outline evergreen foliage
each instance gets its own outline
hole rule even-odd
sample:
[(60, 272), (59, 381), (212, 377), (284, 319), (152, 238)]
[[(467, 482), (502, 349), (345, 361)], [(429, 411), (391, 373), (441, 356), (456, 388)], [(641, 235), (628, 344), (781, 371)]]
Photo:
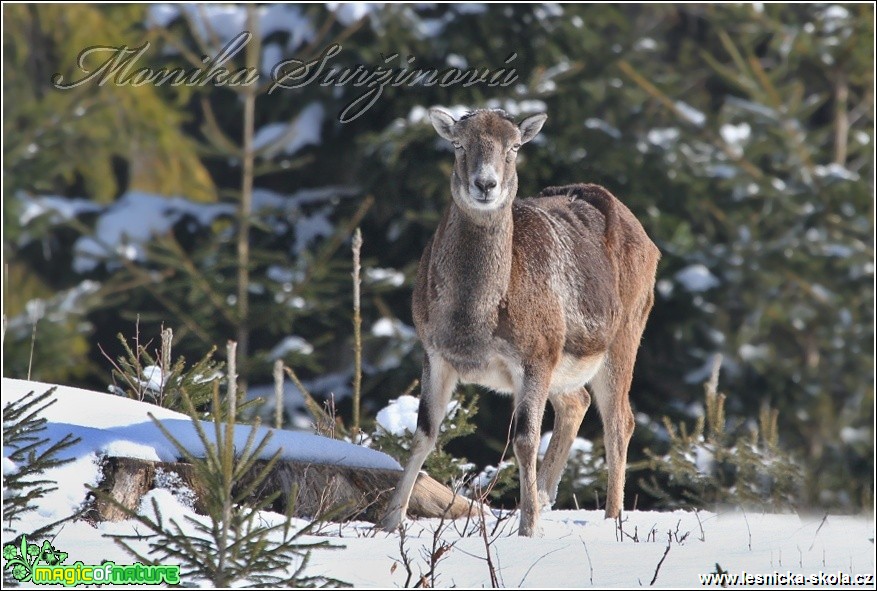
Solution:
[[(68, 463), (75, 458), (59, 458), (59, 453), (80, 441), (69, 434), (54, 443), (42, 433), (46, 430), (46, 419), (38, 415), (57, 401), (51, 399), (55, 388), (52, 388), (37, 396), (33, 390), (21, 398), (5, 404), (3, 410), (3, 450), (11, 450), (4, 460), (4, 476), (3, 509), (4, 531), (24, 533), (32, 539), (46, 537), (59, 522), (53, 523), (31, 532), (21, 532), (19, 527), (14, 528), (13, 524), (21, 521), (28, 512), (35, 510), (39, 500), (47, 494), (57, 489), (56, 483), (41, 476), (45, 471)], [(6, 467), (7, 460), (13, 466)]]
[(94, 307), (99, 297), (99, 283), (88, 280), (50, 296), (47, 285), (35, 276), (28, 274), (25, 268), (14, 263), (8, 267), (3, 286), (5, 303), (14, 311), (22, 301), (18, 298), (23, 296), (26, 301), (21, 309), (6, 321), (4, 339), (4, 373), (11, 376), (29, 377), (50, 383), (61, 383), (72, 380), (81, 380), (93, 372), (94, 364), (89, 356), (94, 353), (89, 337), (94, 325), (82, 317)]
[(644, 490), (660, 499), (663, 505), (674, 508), (711, 508), (724, 505), (759, 507), (765, 510), (790, 510), (798, 507), (802, 481), (802, 469), (787, 452), (779, 447), (777, 426), (778, 412), (766, 406), (759, 413), (758, 426), (747, 429), (728, 429), (725, 414), (725, 395), (717, 391), (720, 360), (717, 359), (712, 376), (705, 386), (705, 411), (690, 432), (683, 422), (676, 428), (666, 416), (663, 421), (670, 438), (668, 452), (661, 454), (646, 449), (648, 460), (644, 465), (651, 473), (642, 485)]
[(488, 465), (480, 472), (464, 484), (463, 493), (473, 498), (482, 498), (489, 499), (494, 506), (507, 507), (516, 507), (520, 492), (519, 483), (519, 472), (516, 459), (513, 454), (507, 460), (499, 461), (498, 466)]
[(112, 373), (113, 383), (109, 388), (111, 392), (181, 412), (186, 412), (183, 396), (187, 396), (196, 409), (206, 409), (212, 400), (213, 393), (223, 377), (223, 363), (214, 361), (215, 346), (199, 361), (187, 370), (185, 358), (180, 357), (172, 361), (172, 346), (173, 333), (170, 328), (162, 329), (160, 345), (152, 355), (148, 350), (151, 343), (141, 344), (138, 323), (133, 349), (126, 338), (120, 332), (117, 336), (126, 354), (117, 358), (113, 365)]
[[(475, 432), (474, 417), (477, 411), (476, 397), (459, 394), (450, 404), (450, 408), (440, 426), (435, 449), (425, 462), (424, 468), (428, 474), (440, 482), (450, 485), (462, 482), (473, 467), (465, 457), (454, 457), (445, 448), (448, 443), (456, 438), (468, 436)], [(387, 430), (378, 422), (372, 436), (372, 442), (375, 448), (395, 458), (404, 465), (410, 455), (414, 433), (406, 428), (400, 433)]]
[[(254, 586), (323, 586), (339, 583), (326, 577), (305, 575), (309, 555), (312, 550), (332, 547), (326, 542), (307, 543), (300, 539), (315, 524), (296, 530), (292, 525), (292, 511), (274, 524), (266, 523), (258, 513), (268, 509), (283, 491), (279, 491), (256, 502), (252, 502), (252, 495), (265, 481), (279, 457), (279, 450), (264, 464), (257, 463), (270, 438), (270, 433), (256, 441), (257, 424), (250, 429), (250, 434), (243, 448), (234, 449), (235, 422), (234, 403), (228, 400), (231, 410), (224, 410), (215, 387), (211, 406), (213, 438), (209, 436), (196, 408), (184, 389), (180, 389), (181, 397), (205, 450), (205, 457), (197, 457), (156, 419), (150, 415), (154, 422), (186, 461), (193, 465), (197, 478), (204, 483), (206, 520), (200, 520), (185, 514), (185, 524), (163, 517), (156, 499), (152, 500), (151, 511), (144, 507), (139, 514), (126, 509), (129, 515), (151, 532), (143, 536), (112, 535), (113, 539), (141, 562), (151, 564), (169, 561), (180, 565), (186, 577), (205, 580), (217, 587), (246, 584)], [(128, 539), (148, 539), (149, 551), (144, 555), (132, 547)], [(94, 492), (113, 502), (109, 495), (93, 488)], [(230, 388), (229, 397), (236, 398), (235, 388)]]
[[(4, 118), (18, 132), (9, 134), (3, 148), (7, 174), (4, 178), (4, 208), (19, 191), (30, 193), (66, 194), (70, 186), (78, 186), (92, 199), (107, 203), (129, 188), (169, 195), (182, 194), (200, 201), (215, 201), (217, 191), (199, 156), (194, 140), (183, 131), (186, 115), (162, 89), (153, 85), (82, 84), (60, 92), (51, 82), (70, 85), (87, 75), (79, 69), (77, 57), (88, 47), (101, 46), (138, 48), (144, 43), (155, 43), (156, 31), (144, 30), (145, 6), (80, 4), (64, 8), (58, 5), (11, 6), (3, 9), (7, 33), (4, 37), (4, 72), (6, 76)], [(92, 73), (113, 55), (108, 51), (95, 51), (87, 55), (82, 65)], [(119, 159), (127, 163), (127, 187), (120, 187), (116, 171)], [(145, 51), (146, 61), (138, 62), (135, 68), (150, 65), (153, 51)]]
[[(274, 360), (295, 366), (318, 399), (334, 393), (340, 416), (349, 420), (352, 368), (350, 264), (344, 247), (356, 226), (362, 227), (363, 422), (420, 374), (419, 352), (411, 325), (410, 297), (418, 260), (448, 201), (451, 156), (424, 117), (427, 106), (506, 108), (514, 117), (545, 110), (549, 122), (520, 159), (520, 196), (535, 195), (543, 186), (579, 182), (601, 182), (629, 206), (662, 250), (656, 303), (640, 348), (631, 398), (639, 423), (630, 447), (631, 460), (647, 460), (643, 448), (663, 455), (664, 427), (643, 417), (668, 416), (672, 424), (692, 422), (714, 354), (724, 355), (725, 411), (731, 424), (757, 416), (765, 401), (775, 408), (778, 444), (802, 460), (801, 505), (857, 511), (873, 501), (873, 310), (874, 7), (869, 4), (755, 4), (551, 5), (261, 5), (4, 7), (5, 128), (4, 235), (7, 375), (26, 376), (33, 324), (38, 324), (32, 376), (91, 387), (103, 386), (107, 369), (98, 344), (116, 359), (115, 335), (139, 315), (149, 331), (175, 326), (175, 349), (192, 360), (232, 333), (242, 345), (242, 374), (250, 384), (269, 384)], [(263, 73), (260, 86), (85, 86), (62, 92), (51, 86), (52, 73), (77, 78), (76, 55), (89, 44), (150, 45), (137, 66), (192, 68), (219, 51), (239, 26), (253, 32), (253, 41), (227, 64), (230, 70), (254, 64)], [(519, 79), (510, 86), (388, 85), (364, 116), (343, 124), (337, 115), (365, 90), (362, 86), (313, 84), (267, 93), (271, 65), (285, 59), (313, 60), (336, 41), (343, 49), (326, 67), (400, 67), (412, 55), (411, 68), (485, 68), (514, 67)], [(505, 444), (510, 413), (506, 399), (482, 395), (467, 457), (478, 467), (497, 463)], [(131, 213), (137, 197), (163, 195), (148, 213), (163, 212), (165, 224)], [(592, 411), (581, 432), (588, 440), (599, 439), (599, 422)], [(107, 229), (123, 219), (135, 221), (111, 241)], [(639, 494), (640, 508), (664, 502)], [(376, 330), (378, 321), (392, 323), (393, 333)], [(646, 493), (631, 479), (627, 495)], [(84, 253), (84, 240), (103, 241)]]

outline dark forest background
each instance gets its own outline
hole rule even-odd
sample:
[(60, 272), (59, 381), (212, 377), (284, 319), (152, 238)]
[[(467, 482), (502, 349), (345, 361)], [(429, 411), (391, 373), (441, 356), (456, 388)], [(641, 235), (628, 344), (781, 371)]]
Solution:
[[(240, 342), (239, 369), (252, 394), (270, 391), (273, 360), (280, 358), (320, 397), (335, 396), (342, 419), (349, 420), (353, 365), (350, 236), (357, 225), (363, 230), (364, 422), (419, 378), (421, 350), (411, 332), (410, 295), (416, 264), (448, 201), (452, 152), (428, 124), (425, 108), (441, 104), (459, 114), (476, 107), (502, 107), (515, 117), (545, 111), (549, 118), (539, 138), (521, 150), (519, 173), (521, 197), (547, 186), (579, 182), (602, 183), (630, 207), (662, 251), (655, 306), (641, 346), (631, 398), (638, 419), (630, 457), (667, 443), (662, 417), (688, 422), (703, 414), (703, 387), (717, 352), (723, 356), (720, 384), (729, 424), (753, 425), (765, 404), (778, 410), (779, 441), (805, 471), (801, 506), (856, 511), (872, 504), (874, 471), (874, 108), (874, 10), (871, 4), (756, 4), (744, 5), (524, 5), (4, 5), (3, 119), (4, 375), (106, 390), (111, 380), (109, 359), (123, 354), (117, 333), (157, 345), (162, 326), (174, 329), (174, 353), (193, 361), (230, 339)], [(363, 116), (342, 124), (338, 114), (366, 88), (315, 83), (268, 93), (271, 67), (285, 59), (313, 60), (334, 42), (342, 46), (330, 67), (515, 68), (519, 80), (508, 86), (389, 85)], [(82, 79), (77, 57), (88, 46), (149, 46), (133, 68), (196, 68), (243, 30), (254, 37), (226, 66), (259, 68), (260, 84), (245, 86), (90, 83), (59, 91), (51, 81)], [(476, 433), (449, 444), (480, 466), (497, 462), (505, 443), (511, 407), (505, 398), (480, 396)], [(632, 476), (627, 494), (643, 507), (656, 504)], [(599, 421), (593, 409), (583, 424), (582, 436), (600, 439)], [(111, 54), (93, 51), (82, 64), (92, 70)], [(289, 384), (288, 422), (301, 400)]]

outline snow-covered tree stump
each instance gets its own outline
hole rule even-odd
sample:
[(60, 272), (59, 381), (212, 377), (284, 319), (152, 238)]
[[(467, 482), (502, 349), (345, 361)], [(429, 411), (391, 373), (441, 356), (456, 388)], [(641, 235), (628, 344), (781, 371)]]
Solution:
[[(254, 493), (254, 501), (282, 491), (270, 509), (282, 513), (292, 504), (291, 514), (301, 517), (327, 517), (333, 520), (356, 519), (375, 521), (382, 515), (392, 491), (401, 475), (401, 471), (281, 460), (274, 467), (268, 477)], [(100, 495), (93, 496), (87, 516), (94, 521), (119, 521), (129, 518), (125, 510), (137, 511), (142, 498), (150, 489), (165, 487), (173, 480), (172, 492), (183, 487), (190, 490), (195, 512), (203, 512), (204, 489), (190, 464), (181, 462), (165, 462), (109, 456), (102, 463), (103, 479), (97, 488), (113, 498), (122, 508)], [(409, 507), (409, 514), (416, 517), (463, 517), (476, 510), (470, 500), (459, 495), (422, 472), (417, 481)], [(258, 463), (252, 470), (257, 471), (265, 464)]]

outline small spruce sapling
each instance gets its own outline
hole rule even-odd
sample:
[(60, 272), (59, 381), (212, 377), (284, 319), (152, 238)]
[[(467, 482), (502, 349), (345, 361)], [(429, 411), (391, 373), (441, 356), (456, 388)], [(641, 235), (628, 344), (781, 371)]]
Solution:
[[(450, 408), (440, 427), (435, 451), (429, 456), (423, 468), (435, 479), (446, 484), (461, 480), (471, 470), (471, 466), (465, 458), (455, 458), (444, 450), (445, 445), (451, 440), (474, 433), (476, 426), (472, 423), (477, 410), (476, 397), (461, 394), (450, 403)], [(380, 424), (380, 413), (372, 437), (373, 445), (378, 449), (404, 463), (410, 454), (414, 433), (406, 427), (395, 430), (386, 428)], [(391, 403), (388, 409), (411, 397), (401, 397)]]
[[(41, 476), (48, 470), (71, 462), (74, 458), (59, 458), (59, 453), (80, 441), (70, 433), (54, 443), (44, 435), (47, 420), (39, 415), (57, 401), (52, 398), (54, 387), (39, 395), (32, 391), (19, 399), (8, 402), (3, 409), (3, 448), (9, 452), (3, 461), (10, 466), (4, 465), (4, 487), (3, 500), (4, 532), (15, 532), (13, 525), (22, 519), (23, 515), (35, 509), (35, 502), (58, 488), (56, 483)], [(29, 532), (24, 532), (32, 539), (46, 536), (56, 526), (69, 517)]]
[[(213, 358), (217, 348), (213, 347), (197, 362), (189, 368), (184, 357), (172, 358), (173, 331), (169, 328), (162, 328), (160, 347), (151, 354), (149, 349), (151, 341), (141, 345), (139, 323), (135, 331), (133, 347), (121, 333), (117, 336), (126, 353), (113, 361), (104, 353), (113, 365), (112, 374), (113, 383), (108, 389), (113, 393), (180, 412), (188, 413), (187, 403), (183, 400), (184, 394), (201, 414), (201, 418), (209, 418), (213, 392), (223, 380), (224, 363)], [(236, 402), (236, 419), (241, 421), (249, 407), (263, 403), (260, 398), (245, 402), (242, 392)], [(225, 412), (227, 403), (223, 400), (220, 408)]]
[(665, 416), (664, 424), (670, 438), (669, 449), (663, 454), (646, 449), (647, 460), (632, 469), (646, 468), (652, 472), (649, 481), (640, 481), (643, 488), (669, 508), (709, 507), (724, 504), (762, 507), (769, 510), (793, 509), (802, 486), (802, 471), (789, 454), (779, 447), (777, 426), (778, 412), (765, 406), (760, 413), (757, 427), (746, 432), (735, 426), (729, 429), (726, 425), (724, 405), (726, 397), (717, 390), (721, 357), (717, 355), (711, 377), (705, 386), (705, 412), (690, 431), (684, 423), (675, 426)]
[[(306, 543), (299, 539), (313, 529), (316, 521), (296, 531), (292, 526), (292, 503), (283, 519), (267, 524), (260, 513), (271, 507), (282, 491), (253, 502), (253, 495), (265, 482), (279, 458), (279, 449), (266, 461), (260, 462), (271, 435), (270, 431), (257, 442), (258, 417), (243, 446), (235, 446), (236, 382), (234, 343), (229, 344), (228, 398), (225, 405), (221, 404), (218, 383), (214, 383), (211, 412), (213, 428), (209, 434), (185, 388), (180, 390), (181, 401), (192, 421), (204, 452), (204, 458), (181, 442), (150, 414), (151, 418), (184, 460), (192, 464), (199, 480), (204, 483), (206, 521), (185, 514), (183, 523), (163, 517), (158, 503), (152, 498), (151, 511), (143, 510), (139, 513), (127, 509), (106, 493), (96, 489), (91, 491), (120, 508), (151, 532), (145, 535), (109, 535), (115, 542), (144, 564), (166, 562), (181, 564), (184, 577), (206, 580), (218, 587), (245, 584), (260, 586), (322, 586), (340, 583), (328, 577), (304, 575), (311, 550), (331, 547), (328, 542)], [(134, 548), (129, 540), (147, 541), (148, 551), (144, 553)]]

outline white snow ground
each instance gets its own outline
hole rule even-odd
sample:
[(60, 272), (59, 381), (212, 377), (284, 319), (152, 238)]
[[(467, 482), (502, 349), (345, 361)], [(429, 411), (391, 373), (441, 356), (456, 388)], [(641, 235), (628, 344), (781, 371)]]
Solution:
[[(848, 577), (863, 575), (862, 586), (874, 588), (875, 554), (873, 516), (774, 515), (734, 510), (719, 513), (678, 511), (670, 513), (635, 511), (625, 514), (622, 535), (614, 521), (604, 520), (600, 511), (544, 511), (541, 538), (523, 539), (516, 536), (517, 516), (487, 517), (489, 552), (497, 583), (509, 587), (627, 587), (654, 586), (702, 587), (700, 576), (715, 572), (718, 566), (731, 575), (772, 575), (780, 585), (789, 577), (803, 576), (806, 587), (830, 587)], [(401, 559), (403, 549), (410, 558), (411, 586), (428, 570), (436, 531), (440, 531), (439, 542), (450, 545), (436, 565), (434, 584), (443, 587), (491, 587), (491, 573), (484, 541), (474, 521), (443, 522), (434, 520), (409, 521), (401, 550), (399, 533), (376, 532), (369, 523), (327, 524), (306, 540), (327, 539), (338, 548), (313, 552), (306, 574), (330, 576), (358, 587), (404, 587), (409, 574)], [(51, 436), (60, 437), (70, 431), (83, 439), (72, 451), (78, 460), (46, 473), (60, 488), (40, 501), (38, 509), (26, 519), (23, 529), (31, 530), (72, 513), (85, 496), (84, 483), (97, 483), (97, 454), (123, 455), (167, 459), (176, 455), (145, 414), (149, 412), (172, 426), (178, 436), (195, 445), (187, 418), (179, 413), (115, 396), (60, 386), (56, 394), (58, 402), (45, 411)], [(99, 564), (106, 559), (128, 565), (135, 561), (104, 534), (134, 533), (134, 521), (101, 524), (96, 528), (84, 522), (66, 523), (52, 542), (55, 548), (70, 553), (69, 563)], [(276, 431), (272, 441), (289, 458), (338, 461), (346, 464), (399, 468), (397, 463), (380, 452), (304, 434)], [(164, 516), (194, 515), (177, 490), (157, 489), (145, 497), (157, 500)], [(2, 405), (33, 390), (39, 395), (51, 385), (3, 378)], [(280, 516), (266, 513), (265, 520), (274, 523)], [(4, 459), (4, 474), (15, 469)], [(238, 435), (245, 437), (249, 429), (241, 428)], [(12, 537), (4, 531), (4, 544)]]

